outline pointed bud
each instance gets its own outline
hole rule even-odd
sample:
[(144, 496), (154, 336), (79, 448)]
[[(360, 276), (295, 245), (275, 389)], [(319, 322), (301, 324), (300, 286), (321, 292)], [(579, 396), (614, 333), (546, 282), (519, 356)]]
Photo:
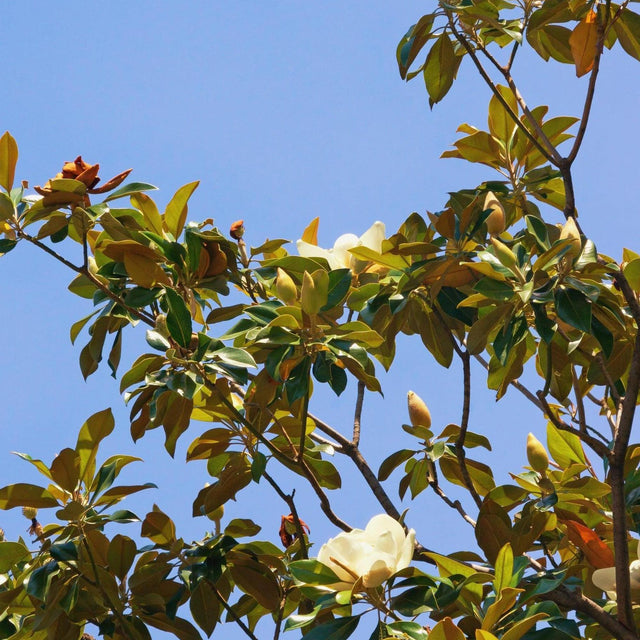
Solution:
[(288, 306), (294, 305), (297, 299), (297, 288), (292, 278), (282, 269), (278, 267), (277, 269), (276, 290), (278, 297)]
[(309, 315), (313, 315), (317, 314), (322, 306), (322, 299), (316, 291), (315, 282), (311, 275), (306, 270), (303, 275), (303, 279), (301, 291), (301, 303), (303, 311)]
[(504, 207), (493, 192), (489, 191), (486, 195), (483, 206), (483, 210), (490, 210), (491, 212), (485, 220), (488, 232), (491, 235), (498, 235), (505, 230), (506, 218)]
[(412, 391), (409, 391), (407, 395), (409, 415), (411, 423), (414, 427), (418, 426), (422, 426), (428, 429), (431, 427), (431, 417), (429, 409), (423, 400), (416, 394)]
[(540, 473), (545, 473), (549, 465), (549, 460), (547, 452), (541, 442), (531, 433), (529, 433), (527, 439), (527, 458), (530, 466), (536, 471)]
[(571, 244), (569, 245), (569, 249), (566, 254), (567, 257), (576, 257), (582, 252), (582, 242), (578, 228), (573, 217), (569, 217), (563, 226), (559, 238), (562, 240), (571, 240)]

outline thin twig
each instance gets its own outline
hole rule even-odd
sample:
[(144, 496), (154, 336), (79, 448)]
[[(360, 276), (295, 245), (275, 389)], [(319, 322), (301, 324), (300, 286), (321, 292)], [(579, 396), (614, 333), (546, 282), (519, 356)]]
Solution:
[(308, 549), (305, 540), (305, 536), (304, 529), (298, 514), (294, 499), (295, 491), (294, 489), (291, 494), (285, 493), (273, 478), (265, 471), (261, 474), (272, 487), (278, 495), (287, 505), (293, 518), (297, 536), (299, 541), (303, 557), (308, 559)]
[(562, 586), (546, 594), (545, 598), (551, 600), (562, 607), (571, 611), (580, 611), (595, 621), (619, 640), (638, 640), (638, 636), (593, 601), (577, 591), (572, 591)]
[(511, 107), (498, 90), (495, 84), (488, 74), (471, 46), (465, 38), (459, 33), (454, 24), (451, 15), (449, 15), (449, 24), (453, 34), (469, 55), (481, 76), (493, 93), (497, 99), (505, 109), (515, 124), (522, 130), (525, 135), (545, 158), (551, 162), (554, 160), (547, 150), (541, 144), (538, 140), (521, 121), (518, 116)]
[(583, 399), (580, 390), (580, 382), (575, 370), (575, 366), (571, 364), (571, 369), (574, 392), (575, 393), (579, 427), (581, 432), (586, 433), (587, 429), (586, 418)]
[(462, 517), (465, 521), (475, 528), (477, 522), (474, 520), (467, 514), (459, 500), (452, 501), (444, 492), (438, 483), (435, 481), (429, 484), (434, 491), (448, 506), (457, 511)]
[(358, 381), (357, 397), (355, 411), (353, 427), (352, 443), (355, 447), (359, 446), (361, 427), (361, 417), (362, 413), (364, 396), (366, 387), (364, 382)]
[(597, 78), (599, 70), (600, 62), (604, 47), (605, 30), (605, 26), (598, 17), (597, 26), (597, 35), (596, 53), (594, 58), (593, 65), (590, 75), (580, 124), (570, 152), (565, 159), (566, 163), (570, 167), (574, 161), (579, 151), (584, 138), (590, 115), (594, 97)]
[[(544, 406), (539, 400), (534, 393), (517, 380), (512, 380), (509, 384), (515, 388), (529, 400), (537, 407), (541, 410), (544, 410)], [(473, 355), (477, 361), (489, 372), (489, 364), (480, 354)]]
[(543, 405), (545, 414), (547, 417), (557, 429), (571, 433), (579, 438), (589, 446), (596, 453), (603, 458), (609, 458), (611, 453), (604, 443), (585, 432), (583, 432), (568, 425), (560, 419), (556, 415), (541, 391), (537, 393), (540, 401)]
[(246, 624), (242, 620), (233, 610), (231, 606), (230, 606), (219, 592), (216, 587), (212, 585), (212, 589), (214, 594), (223, 607), (227, 612), (231, 619), (233, 619), (240, 627), (247, 636), (253, 640), (258, 640), (258, 638), (254, 635)]
[(469, 352), (465, 351), (461, 356), (463, 365), (463, 405), (460, 431), (455, 443), (455, 448), (456, 456), (462, 477), (466, 487), (479, 509), (482, 505), (482, 500), (475, 487), (469, 473), (466, 463), (466, 457), (464, 444), (468, 428), (470, 409), (471, 380), (470, 359)]

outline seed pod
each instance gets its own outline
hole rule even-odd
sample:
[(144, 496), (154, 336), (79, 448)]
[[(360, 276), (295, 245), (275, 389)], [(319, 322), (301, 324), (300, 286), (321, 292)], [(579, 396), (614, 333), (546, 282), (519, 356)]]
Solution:
[(22, 513), (24, 517), (30, 520), (33, 520), (37, 515), (37, 509), (33, 507), (26, 507), (26, 506), (22, 508)]
[(428, 429), (431, 427), (431, 417), (429, 409), (423, 400), (416, 394), (412, 390), (407, 393), (409, 415), (411, 423), (414, 427), (418, 426), (422, 426)]
[(568, 257), (575, 258), (582, 252), (582, 242), (578, 228), (573, 217), (569, 217), (563, 226), (560, 233), (559, 240), (572, 240), (566, 255)]
[(505, 230), (506, 218), (504, 207), (493, 192), (489, 191), (486, 195), (483, 205), (483, 210), (491, 210), (491, 212), (485, 220), (488, 232), (491, 235), (498, 235)]
[(290, 306), (296, 303), (297, 295), (297, 288), (292, 278), (282, 269), (278, 267), (277, 269), (276, 290), (278, 296), (285, 304)]
[(530, 466), (536, 471), (540, 473), (545, 473), (549, 465), (549, 460), (547, 452), (541, 442), (531, 433), (529, 433), (527, 439), (527, 458)]

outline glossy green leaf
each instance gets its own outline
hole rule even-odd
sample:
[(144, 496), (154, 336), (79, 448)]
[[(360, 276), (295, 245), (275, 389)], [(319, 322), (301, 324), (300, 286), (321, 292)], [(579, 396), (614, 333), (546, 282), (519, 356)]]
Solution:
[(627, 8), (623, 8), (619, 17), (613, 24), (613, 27), (620, 43), (625, 52), (636, 59), (640, 61), (640, 15), (632, 11)]
[(442, 100), (448, 92), (451, 87), (456, 75), (461, 58), (456, 55), (449, 34), (445, 32), (438, 37), (427, 56), (423, 71), (424, 80), (430, 100), (430, 104), (432, 105)]
[(0, 573), (6, 573), (19, 562), (27, 559), (31, 557), (30, 550), (23, 544), (18, 542), (2, 541), (0, 543)]
[(558, 317), (568, 324), (578, 329), (587, 333), (591, 331), (591, 324), (592, 312), (590, 300), (581, 292), (575, 289), (566, 288), (562, 288), (557, 290), (555, 294), (556, 310)]
[(179, 188), (174, 195), (168, 204), (164, 216), (164, 228), (177, 240), (182, 232), (185, 224), (188, 210), (188, 201), (195, 190), (199, 186), (199, 181), (195, 181)]
[(330, 568), (314, 559), (295, 561), (289, 564), (289, 570), (296, 580), (305, 584), (316, 585), (327, 585), (334, 584), (340, 581), (337, 575)]
[(107, 408), (92, 415), (87, 420), (82, 426), (78, 435), (75, 449), (79, 457), (79, 479), (89, 484), (95, 471), (95, 462), (100, 442), (112, 432), (115, 426), (115, 421), (111, 409)]
[(219, 619), (220, 611), (220, 605), (213, 586), (208, 580), (204, 579), (199, 581), (196, 587), (192, 591), (189, 603), (189, 607), (194, 620), (199, 627), (205, 632), (207, 636), (211, 636)]
[(192, 326), (191, 314), (183, 298), (174, 289), (166, 288), (166, 298), (169, 308), (166, 319), (167, 327), (173, 339), (182, 347), (188, 348), (191, 342)]
[(345, 617), (337, 618), (329, 622), (319, 625), (303, 636), (303, 640), (345, 640), (351, 636), (357, 627), (360, 620), (360, 616), (354, 616), (350, 617)]
[(44, 488), (35, 485), (23, 483), (18, 483), (0, 488), (0, 509), (7, 510), (19, 506), (25, 506), (39, 508), (57, 507), (59, 504), (56, 498)]
[(108, 202), (118, 198), (132, 195), (141, 192), (152, 190), (157, 190), (157, 187), (150, 184), (139, 182), (132, 182), (124, 185), (112, 192), (105, 198), (104, 202)]

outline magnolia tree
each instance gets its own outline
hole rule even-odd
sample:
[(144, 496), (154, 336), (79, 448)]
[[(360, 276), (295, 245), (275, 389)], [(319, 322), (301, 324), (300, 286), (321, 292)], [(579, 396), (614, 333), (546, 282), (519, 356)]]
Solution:
[[(148, 485), (121, 486), (117, 476), (133, 458), (119, 454), (103, 461), (98, 448), (115, 427), (111, 410), (98, 411), (84, 422), (75, 445), (61, 450), (50, 464), (24, 456), (44, 476), (42, 486), (20, 483), (0, 488), (0, 508), (20, 508), (31, 523), (31, 541), (0, 541), (0, 638), (77, 640), (88, 630), (109, 639), (148, 639), (155, 627), (187, 640), (233, 625), (254, 640), (258, 621), (271, 618), (276, 639), (286, 630), (310, 640), (356, 637), (447, 640), (639, 638), (640, 552), (631, 534), (640, 532), (640, 445), (629, 442), (640, 385), (640, 255), (624, 248), (621, 263), (600, 253), (578, 219), (571, 171), (587, 129), (602, 54), (614, 46), (640, 59), (640, 16), (623, 3), (565, 0), (441, 2), (402, 37), (396, 54), (402, 79), (423, 75), (431, 105), (445, 98), (461, 62), (474, 66), (491, 90), (487, 130), (461, 124), (461, 138), (443, 155), (486, 165), (488, 182), (450, 194), (444, 210), (412, 215), (393, 233), (377, 222), (360, 237), (343, 234), (331, 249), (317, 247), (317, 219), (307, 226), (295, 248), (277, 239), (252, 248), (245, 243), (242, 220), (222, 232), (211, 221), (187, 222), (187, 203), (198, 183), (179, 188), (162, 213), (149, 195), (152, 185), (127, 181), (128, 170), (99, 186), (98, 166), (78, 157), (31, 195), (14, 181), (18, 147), (8, 132), (0, 139), (0, 252), (31, 243), (72, 271), (71, 291), (87, 299), (89, 315), (72, 325), (71, 337), (87, 341), (79, 356), (82, 375), (91, 376), (104, 357), (115, 375), (128, 325), (147, 325), (146, 346), (119, 383), (129, 403), (132, 439), (161, 426), (171, 455), (178, 439), (189, 429), (188, 460), (205, 460), (211, 482), (193, 498), (193, 514), (213, 519), (216, 529), (195, 543), (184, 542), (169, 516), (156, 507), (141, 520), (119, 503)], [(360, 416), (367, 393), (380, 392), (379, 368), (391, 369), (399, 333), (411, 335), (440, 366), (460, 368), (460, 423), (433, 429), (427, 404), (408, 388), (408, 416), (398, 416), (415, 446), (396, 451), (390, 434), (387, 459), (367, 462), (360, 451)], [(491, 448), (486, 435), (469, 431), (472, 359), (486, 370), (485, 382), (500, 400), (508, 391), (534, 406), (547, 430), (546, 446), (530, 434), (511, 484), (496, 485), (490, 466), (473, 459), (473, 447)], [(514, 81), (511, 68), (526, 45), (542, 57), (573, 65), (578, 76), (585, 76), (586, 93), (581, 117), (548, 115), (548, 107), (529, 105)], [(421, 545), (426, 533), (412, 510), (404, 521), (395, 496), (415, 498), (427, 491), (474, 529), (478, 550), (447, 555)], [(258, 481), (270, 486), (284, 504), (279, 544), (259, 539), (257, 526), (248, 518), (223, 521), (223, 506), (233, 498), (242, 506), (244, 488)], [(355, 529), (331, 504), (344, 465), (354, 465), (380, 506), (365, 529)], [(354, 427), (332, 426), (315, 413), (313, 391), (326, 384), (339, 396), (352, 377), (357, 388)], [(342, 531), (330, 540), (313, 540), (282, 468), (295, 485), (309, 485), (329, 521)], [(469, 494), (464, 504), (448, 496), (451, 483)], [(526, 387), (519, 379), (526, 365), (538, 381)], [(385, 481), (402, 467), (398, 489)]]

